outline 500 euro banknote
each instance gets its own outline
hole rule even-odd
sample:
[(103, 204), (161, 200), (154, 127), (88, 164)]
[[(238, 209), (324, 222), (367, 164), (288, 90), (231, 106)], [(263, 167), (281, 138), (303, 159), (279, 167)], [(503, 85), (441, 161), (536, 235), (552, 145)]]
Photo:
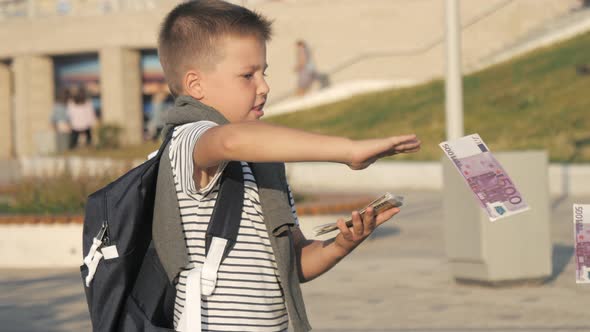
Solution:
[[(403, 204), (403, 196), (398, 196), (387, 192), (385, 194), (368, 204), (366, 207), (359, 211), (359, 214), (363, 217), (368, 207), (372, 207), (375, 215), (377, 215), (384, 211), (385, 211), (394, 207), (401, 207)], [(337, 223), (329, 223), (314, 227), (314, 232), (316, 236), (325, 234), (334, 231), (338, 229)], [(348, 227), (352, 227), (352, 219), (350, 219), (345, 222)]]
[(574, 232), (575, 240), (575, 249), (576, 271), (576, 283), (590, 283), (590, 205), (573, 204), (573, 211)]
[(490, 220), (495, 221), (501, 218), (509, 216), (528, 210), (529, 207), (509, 176), (492, 154), (487, 146), (477, 133), (454, 140), (440, 143), (439, 145), (448, 157), (454, 164), (465, 180), (481, 205), (485, 210)]

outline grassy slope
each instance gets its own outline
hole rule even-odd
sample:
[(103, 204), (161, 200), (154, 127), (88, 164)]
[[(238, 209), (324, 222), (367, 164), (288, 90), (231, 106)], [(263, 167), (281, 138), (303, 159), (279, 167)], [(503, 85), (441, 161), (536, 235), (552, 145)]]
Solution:
[[(590, 32), (570, 40), (533, 52), (507, 62), (464, 77), (465, 117), (465, 134), (478, 132), (493, 151), (536, 149), (548, 149), (552, 161), (572, 160), (575, 140), (590, 137), (590, 76), (581, 76), (576, 73), (576, 66), (590, 63)], [(422, 152), (403, 158), (419, 160), (438, 160), (442, 154), (437, 144), (444, 140), (444, 81), (438, 80), (419, 86), (364, 95), (308, 110), (270, 118), (270, 122), (327, 134), (347, 136), (353, 138), (365, 138), (416, 132), (423, 141)], [(590, 162), (590, 147), (582, 148), (575, 161)]]

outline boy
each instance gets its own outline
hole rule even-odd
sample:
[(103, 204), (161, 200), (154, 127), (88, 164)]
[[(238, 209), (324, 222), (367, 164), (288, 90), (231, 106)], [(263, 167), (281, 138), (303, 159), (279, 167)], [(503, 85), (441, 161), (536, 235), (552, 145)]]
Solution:
[(186, 312), (187, 294), (187, 280), (192, 268), (203, 264), (205, 257), (205, 232), (216, 202), (221, 174), (230, 161), (240, 161), (239, 166), (244, 175), (244, 195), (242, 217), (236, 244), (219, 268), (217, 283), (214, 293), (201, 299), (201, 327), (208, 331), (286, 331), (290, 321), (295, 331), (306, 331), (311, 329), (307, 321), (298, 282), (306, 282), (326, 272), (371, 234), (375, 228), (399, 212), (397, 207), (376, 215), (369, 209), (363, 219), (356, 210), (352, 215), (354, 227), (348, 228), (342, 219), (338, 221), (340, 232), (334, 239), (325, 242), (306, 240), (297, 224), (292, 196), (284, 180), (284, 169), (281, 162), (324, 161), (343, 163), (356, 170), (365, 168), (380, 158), (394, 154), (419, 151), (420, 143), (414, 135), (355, 141), (344, 138), (319, 135), (258, 122), (263, 115), (269, 89), (265, 80), (266, 60), (266, 45), (271, 33), (270, 22), (248, 9), (219, 0), (200, 0), (181, 4), (168, 14), (160, 32), (158, 49), (161, 63), (171, 91), (177, 97), (175, 107), (168, 113), (168, 123), (187, 123), (175, 127), (169, 149), (169, 155), (185, 241), (191, 265), (184, 268), (178, 277), (174, 325), (177, 330), (186, 331), (185, 321), (195, 313)]

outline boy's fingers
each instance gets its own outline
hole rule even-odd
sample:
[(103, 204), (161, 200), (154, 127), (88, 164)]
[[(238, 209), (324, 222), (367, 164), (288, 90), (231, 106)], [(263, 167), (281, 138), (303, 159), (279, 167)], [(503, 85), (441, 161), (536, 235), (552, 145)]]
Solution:
[(402, 140), (397, 141), (394, 145), (397, 146), (404, 144), (411, 144), (418, 143), (420, 140), (418, 138), (414, 137), (412, 139)]
[(351, 232), (349, 228), (346, 225), (345, 221), (342, 219), (338, 219), (337, 222), (337, 226), (345, 238), (349, 238), (351, 236)]
[(413, 142), (406, 142), (395, 146), (394, 149), (397, 151), (402, 151), (407, 150), (414, 149), (420, 146), (421, 145), (421, 141), (415, 141)]
[(396, 153), (394, 154), (409, 153), (418, 152), (420, 149), (420, 147), (414, 147), (416, 148), (402, 150), (400, 151), (396, 151)]
[(417, 137), (415, 134), (412, 134), (408, 135), (396, 136), (392, 137), (393, 145), (397, 145), (402, 143), (406, 143), (417, 139)]
[(390, 156), (401, 153), (417, 152), (419, 149), (422, 141), (415, 139), (408, 141), (395, 142), (385, 151), (381, 153), (376, 155), (376, 159), (379, 159), (383, 157)]
[(371, 208), (367, 208), (363, 218), (364, 231), (365, 235), (370, 233), (375, 229), (376, 225), (376, 219), (374, 214), (374, 210)]
[(420, 151), (420, 147), (418, 147), (416, 148), (404, 151), (403, 153), (411, 153)]
[(356, 235), (362, 235), (363, 233), (363, 222), (360, 215), (358, 211), (353, 211), (352, 213), (353, 233)]
[(400, 212), (400, 209), (398, 208), (391, 208), (379, 214), (376, 218), (376, 226), (379, 226), (384, 223), (395, 215)]

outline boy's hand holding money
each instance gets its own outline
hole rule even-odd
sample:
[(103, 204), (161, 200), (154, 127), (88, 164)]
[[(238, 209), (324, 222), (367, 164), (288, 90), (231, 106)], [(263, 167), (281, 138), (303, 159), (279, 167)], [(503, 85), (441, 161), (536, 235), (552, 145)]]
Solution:
[(344, 219), (340, 219), (337, 221), (337, 225), (340, 232), (334, 240), (336, 245), (343, 250), (343, 254), (347, 254), (350, 252), (363, 241), (379, 226), (384, 223), (398, 213), (401, 210), (395, 206), (382, 212), (377, 215), (372, 207), (368, 207), (363, 216), (357, 211), (352, 212), (352, 227), (348, 227)]
[(352, 170), (360, 170), (366, 168), (379, 159), (401, 153), (410, 153), (419, 151), (421, 142), (417, 139), (416, 135), (404, 135), (385, 138), (353, 141), (353, 147), (351, 153), (350, 160), (347, 164)]

